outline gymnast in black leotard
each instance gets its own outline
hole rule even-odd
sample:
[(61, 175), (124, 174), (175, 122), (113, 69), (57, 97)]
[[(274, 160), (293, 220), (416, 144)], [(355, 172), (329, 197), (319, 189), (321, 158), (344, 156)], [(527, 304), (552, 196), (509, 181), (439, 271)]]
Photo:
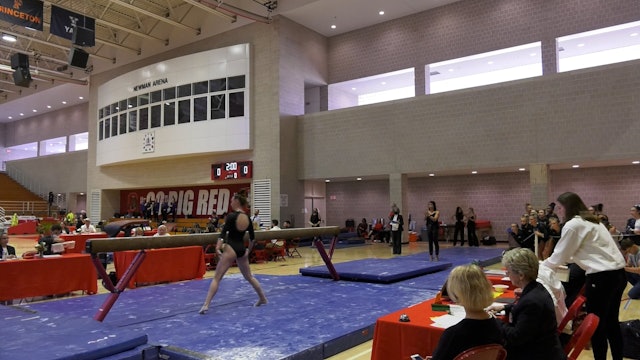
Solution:
[(237, 211), (229, 214), (226, 218), (225, 223), (221, 232), (220, 237), (223, 241), (225, 245), (229, 245), (235, 252), (237, 257), (241, 257), (244, 256), (246, 249), (244, 240), (244, 236), (247, 231), (249, 232), (249, 238), (252, 243), (255, 238), (253, 227), (251, 225), (246, 229), (240, 232), (237, 228), (237, 217), (245, 214), (241, 212)]
[[(216, 266), (215, 274), (210, 285), (205, 301), (199, 312), (201, 314), (205, 314), (208, 310), (210, 304), (218, 289), (220, 281), (231, 265), (235, 262), (246, 280), (251, 284), (259, 297), (259, 299), (255, 306), (263, 305), (267, 303), (267, 299), (258, 281), (251, 273), (249, 262), (249, 255), (254, 245), (255, 238), (252, 224), (249, 218), (242, 210), (247, 204), (246, 198), (240, 195), (235, 195), (231, 202), (231, 206), (234, 211), (227, 216), (223, 229), (216, 245), (216, 250), (219, 260)], [(244, 235), (248, 230), (250, 239), (248, 248), (245, 247), (244, 240)]]

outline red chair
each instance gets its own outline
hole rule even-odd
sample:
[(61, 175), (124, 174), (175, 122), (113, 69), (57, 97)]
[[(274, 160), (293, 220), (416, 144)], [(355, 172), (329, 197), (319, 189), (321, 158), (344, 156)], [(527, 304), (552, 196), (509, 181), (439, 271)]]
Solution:
[(568, 360), (576, 360), (581, 352), (589, 342), (599, 323), (599, 317), (593, 313), (589, 313), (578, 328), (573, 334), (569, 342), (565, 346), (564, 350)]
[(217, 254), (215, 251), (215, 245), (211, 244), (208, 244), (204, 251), (204, 255), (206, 267), (206, 270), (213, 270), (216, 268), (217, 262)]
[(565, 328), (569, 321), (571, 321), (575, 319), (582, 308), (586, 300), (585, 296), (578, 295), (559, 324), (557, 329), (559, 334), (561, 334)]
[(463, 352), (455, 357), (454, 360), (505, 360), (507, 355), (507, 351), (500, 345), (496, 344), (489, 344), (487, 345), (483, 345), (471, 348)]

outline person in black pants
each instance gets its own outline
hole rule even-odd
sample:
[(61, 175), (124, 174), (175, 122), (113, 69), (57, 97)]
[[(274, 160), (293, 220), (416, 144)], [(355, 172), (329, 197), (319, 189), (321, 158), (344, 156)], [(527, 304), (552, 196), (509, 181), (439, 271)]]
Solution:
[(479, 247), (479, 242), (476, 233), (476, 216), (473, 208), (471, 207), (470, 207), (467, 214), (467, 227), (468, 237), (469, 247), (474, 246)]
[(391, 238), (393, 247), (393, 254), (400, 255), (401, 253), (401, 241), (403, 229), (404, 224), (402, 215), (401, 215), (398, 207), (394, 205), (392, 209), (392, 213), (390, 217)]
[[(438, 233), (439, 231), (439, 219), (440, 213), (437, 209), (434, 201), (429, 201), (427, 210), (425, 213), (425, 218), (426, 222), (429, 245), (429, 249), (430, 257), (431, 261), (438, 261), (439, 253)], [(435, 249), (435, 258), (434, 255), (434, 247)]]
[(625, 269), (625, 260), (608, 230), (601, 222), (597, 215), (591, 214), (587, 211), (587, 207), (577, 194), (571, 192), (567, 192), (560, 195), (557, 200), (560, 204), (559, 214), (563, 216), (565, 223), (562, 229), (561, 237), (556, 246), (552, 255), (542, 263), (553, 269), (572, 261), (586, 272), (585, 292), (587, 312), (596, 314), (600, 320), (597, 328), (591, 339), (594, 360), (607, 360), (607, 352), (610, 347), (612, 360), (621, 360), (623, 356), (623, 342), (619, 322), (619, 313), (621, 297), (626, 286)]
[(458, 235), (460, 235), (460, 240), (461, 246), (464, 246), (464, 226), (465, 228), (464, 219), (464, 213), (461, 207), (457, 207), (455, 213), (454, 218), (455, 216), (455, 225), (453, 241), (453, 246), (457, 246), (456, 245), (458, 239)]

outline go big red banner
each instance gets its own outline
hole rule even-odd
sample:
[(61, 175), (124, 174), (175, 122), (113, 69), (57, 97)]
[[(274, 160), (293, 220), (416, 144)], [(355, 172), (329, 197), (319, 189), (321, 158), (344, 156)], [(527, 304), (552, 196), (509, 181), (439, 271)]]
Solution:
[(250, 194), (250, 184), (228, 184), (230, 185), (210, 186), (176, 187), (168, 188), (146, 189), (121, 190), (120, 211), (121, 215), (132, 213), (136, 213), (140, 212), (140, 202), (154, 201), (161, 203), (166, 199), (168, 203), (172, 203), (176, 204), (176, 217), (187, 216), (195, 218), (205, 218), (212, 214), (213, 209), (219, 215), (229, 212), (231, 199), (235, 193), (244, 192), (249, 196)]

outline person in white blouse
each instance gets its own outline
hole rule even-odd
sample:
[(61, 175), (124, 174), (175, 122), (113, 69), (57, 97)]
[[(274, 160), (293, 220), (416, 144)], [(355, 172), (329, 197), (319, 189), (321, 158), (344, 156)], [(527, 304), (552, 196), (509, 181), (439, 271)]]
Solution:
[(564, 215), (565, 224), (562, 229), (561, 236), (551, 256), (542, 263), (553, 270), (572, 261), (586, 271), (585, 295), (587, 312), (596, 314), (601, 320), (591, 340), (595, 360), (605, 360), (607, 356), (607, 350), (610, 346), (612, 360), (622, 360), (622, 337), (619, 325), (619, 307), (623, 292), (626, 286), (625, 268), (625, 260), (608, 230), (600, 221), (598, 217), (588, 212), (588, 208), (577, 194), (571, 192), (567, 192), (560, 195), (557, 199), (560, 205), (557, 209), (560, 216)]
[(97, 233), (97, 231), (95, 227), (91, 224), (91, 220), (88, 218), (87, 218), (83, 220), (84, 224), (80, 227), (80, 233)]

